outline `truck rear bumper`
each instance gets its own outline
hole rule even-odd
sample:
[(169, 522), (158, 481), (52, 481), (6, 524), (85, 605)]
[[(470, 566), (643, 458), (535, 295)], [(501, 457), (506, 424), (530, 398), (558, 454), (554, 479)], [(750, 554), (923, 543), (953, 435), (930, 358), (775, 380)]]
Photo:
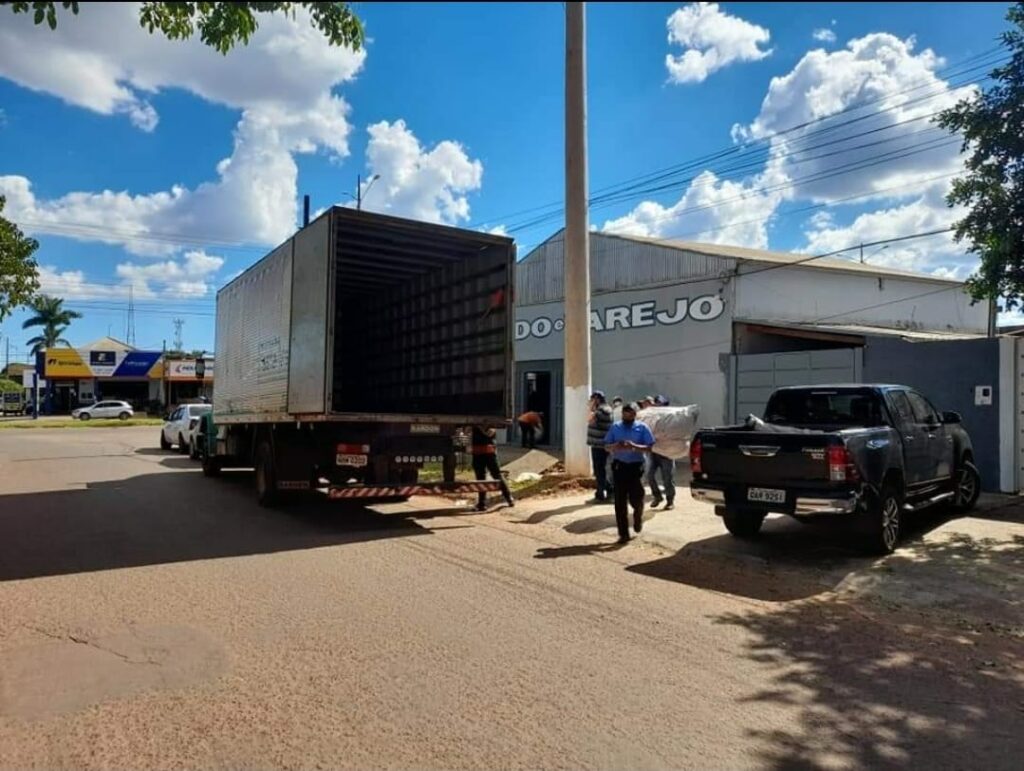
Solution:
[(365, 499), (403, 497), (418, 495), (438, 495), (456, 493), (469, 493), (492, 492), (500, 490), (500, 481), (480, 481), (478, 482), (462, 482), (404, 485), (366, 485), (332, 486), (327, 491), (328, 497), (335, 499), (348, 499), (352, 498)]
[[(859, 509), (860, 496), (854, 493), (846, 496), (833, 498), (817, 496), (796, 495), (791, 506), (775, 506), (744, 502), (743, 505), (791, 515), (799, 518), (853, 514)], [(716, 513), (720, 513), (719, 508), (727, 505), (726, 494), (724, 490), (709, 488), (691, 488), (692, 497), (696, 500), (716, 506)], [(734, 498), (733, 504), (737, 505)]]

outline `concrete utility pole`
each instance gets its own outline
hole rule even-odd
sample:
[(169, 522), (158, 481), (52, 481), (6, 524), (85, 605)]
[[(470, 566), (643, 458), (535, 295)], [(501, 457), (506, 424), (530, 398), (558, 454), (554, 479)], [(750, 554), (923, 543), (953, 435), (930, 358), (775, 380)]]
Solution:
[(574, 475), (589, 475), (591, 462), (586, 439), (588, 416), (588, 403), (591, 390), (590, 313), (590, 293), (586, 124), (585, 21), (585, 4), (581, 2), (566, 2), (566, 104), (565, 108), (566, 176), (566, 224), (564, 236), (564, 383), (564, 442), (566, 471)]

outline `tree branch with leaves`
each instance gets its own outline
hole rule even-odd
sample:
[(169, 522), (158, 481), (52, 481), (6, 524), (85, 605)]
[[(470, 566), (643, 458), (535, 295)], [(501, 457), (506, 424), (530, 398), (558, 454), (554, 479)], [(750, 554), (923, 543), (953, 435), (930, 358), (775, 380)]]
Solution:
[[(225, 55), (237, 44), (247, 44), (257, 29), (259, 16), (278, 13), (294, 18), (298, 9), (308, 11), (311, 25), (321, 32), (331, 45), (350, 47), (355, 50), (361, 49), (365, 38), (362, 23), (352, 10), (349, 3), (341, 2), (141, 2), (139, 9), (139, 24), (150, 33), (159, 31), (172, 40), (188, 39), (198, 32), (201, 42)], [(4, 2), (0, 6), (8, 6), (16, 14), (31, 14), (36, 25), (47, 24), (52, 30), (58, 25), (58, 8), (77, 16), (80, 10), (79, 2)]]
[(33, 255), (38, 248), (38, 243), (35, 239), (25, 236), (17, 225), (1, 216), (7, 199), (0, 194), (0, 322), (10, 315), (14, 308), (28, 303), (39, 289), (38, 270)]
[(968, 251), (979, 256), (982, 264), (967, 283), (974, 299), (1002, 299), (1005, 309), (1021, 306), (1024, 295), (1024, 3), (1017, 3), (1008, 10), (1007, 19), (1013, 26), (999, 37), (1009, 54), (1009, 60), (991, 72), (992, 86), (940, 113), (936, 119), (938, 125), (962, 136), (966, 174), (954, 180), (947, 200), (950, 206), (967, 206), (969, 213), (955, 224), (955, 240), (969, 244)]

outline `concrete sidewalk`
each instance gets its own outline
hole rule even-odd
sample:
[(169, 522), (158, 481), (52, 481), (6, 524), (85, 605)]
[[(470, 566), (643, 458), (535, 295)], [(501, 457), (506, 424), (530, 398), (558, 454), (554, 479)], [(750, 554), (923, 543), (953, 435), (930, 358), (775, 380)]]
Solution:
[[(646, 510), (643, 534), (623, 549), (655, 547), (670, 553), (651, 573), (683, 581), (690, 572), (706, 588), (763, 599), (788, 600), (832, 591), (843, 596), (869, 598), (893, 606), (940, 612), (966, 624), (984, 624), (1024, 635), (1024, 505), (1018, 497), (984, 495), (971, 516), (957, 517), (947, 510), (918, 515), (908, 522), (908, 530), (895, 554), (880, 558), (865, 556), (847, 532), (828, 523), (805, 525), (783, 516), (772, 516), (765, 522), (761, 538), (745, 542), (729, 535), (711, 507), (693, 500), (687, 487), (680, 487), (674, 511)], [(612, 545), (617, 537), (612, 505), (592, 503), (589, 493), (557, 496), (541, 496), (520, 501), (514, 509), (497, 509), (508, 517), (524, 524), (552, 527)]]

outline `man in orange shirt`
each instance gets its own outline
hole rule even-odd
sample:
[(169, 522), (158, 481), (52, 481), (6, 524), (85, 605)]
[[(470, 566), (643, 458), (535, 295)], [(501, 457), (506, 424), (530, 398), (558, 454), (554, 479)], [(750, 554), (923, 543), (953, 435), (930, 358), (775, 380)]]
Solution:
[(543, 433), (542, 414), (534, 411), (528, 411), (519, 416), (518, 422), (522, 438), (522, 447), (532, 449), (535, 447), (537, 437)]

